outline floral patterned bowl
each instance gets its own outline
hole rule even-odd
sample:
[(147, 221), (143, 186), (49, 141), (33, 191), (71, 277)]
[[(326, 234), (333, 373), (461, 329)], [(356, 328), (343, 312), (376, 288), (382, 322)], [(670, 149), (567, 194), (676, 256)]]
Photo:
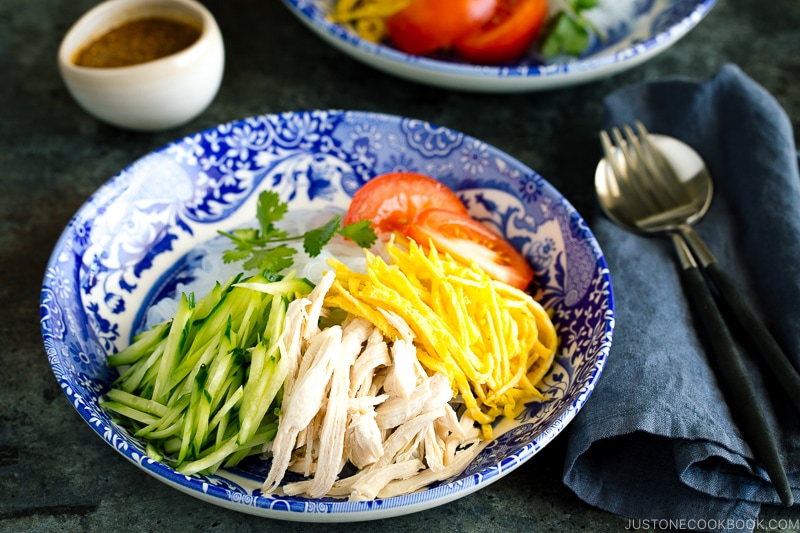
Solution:
[[(181, 139), (131, 164), (98, 190), (76, 214), (56, 245), (47, 268), (41, 295), (41, 326), (45, 347), (56, 379), (74, 407), (94, 431), (125, 458), (163, 482), (207, 502), (248, 513), (286, 520), (316, 522), (369, 520), (414, 512), (465, 496), (512, 472), (560, 433), (586, 402), (599, 378), (611, 345), (614, 317), (611, 281), (602, 253), (588, 227), (571, 205), (537, 173), (500, 151), (464, 134), (414, 119), (346, 111), (313, 111), (254, 117), (222, 125)], [(144, 325), (145, 311), (175, 290), (177, 282), (192, 276), (198, 248), (218, 233), (251, 221), (258, 192), (269, 187), (279, 192), (292, 209), (346, 206), (355, 190), (376, 174), (400, 169), (427, 172), (457, 191), (475, 217), (500, 230), (530, 261), (536, 272), (537, 299), (553, 311), (561, 343), (553, 368), (544, 381), (545, 402), (531, 402), (516, 420), (503, 419), (496, 425), (494, 436), (464, 472), (449, 480), (408, 495), (367, 502), (264, 495), (259, 490), (270, 464), (258, 458), (210, 476), (185, 476), (145, 455), (144, 444), (115, 423), (97, 402), (118, 374), (106, 364), (107, 355), (125, 346)]]
[(593, 38), (580, 58), (562, 57), (543, 59), (533, 46), (519, 61), (500, 65), (479, 65), (466, 63), (451, 54), (444, 53), (423, 57), (406, 54), (387, 44), (368, 42), (346, 26), (329, 20), (336, 0), (283, 0), (284, 4), (312, 31), (329, 44), (365, 64), (398, 77), (443, 88), (467, 91), (500, 93), (547, 90), (585, 83), (616, 74), (641, 64), (669, 48), (698, 24), (715, 4), (717, 0), (601, 0), (598, 8), (587, 14), (605, 35), (605, 39)]

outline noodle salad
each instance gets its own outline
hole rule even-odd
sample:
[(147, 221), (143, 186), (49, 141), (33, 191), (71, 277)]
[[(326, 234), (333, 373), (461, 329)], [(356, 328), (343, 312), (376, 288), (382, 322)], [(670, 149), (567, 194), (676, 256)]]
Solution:
[(390, 43), (403, 52), (414, 55), (427, 55), (443, 51), (452, 52), (458, 57), (471, 63), (493, 65), (515, 61), (533, 48), (540, 57), (578, 56), (588, 47), (592, 39), (604, 38), (603, 32), (594, 21), (593, 11), (600, 11), (600, 0), (335, 0), (331, 19), (336, 22), (350, 25), (358, 35), (368, 41)]
[[(463, 471), (476, 455), (481, 441), (492, 439), (492, 425), (500, 416), (516, 417), (527, 402), (544, 400), (536, 386), (552, 365), (559, 339), (549, 313), (525, 291), (533, 278), (526, 261), (503, 239), (472, 219), (456, 195), (431, 177), (410, 173), (396, 173), (373, 178), (357, 192), (343, 221), (337, 216), (299, 236), (279, 226), (288, 208), (269, 190), (259, 197), (256, 227), (235, 230), (220, 236), (232, 245), (220, 258), (240, 271), (202, 295), (182, 292), (171, 317), (140, 333), (129, 346), (109, 357), (109, 365), (120, 369), (120, 376), (100, 404), (147, 444), (147, 454), (188, 475), (234, 466), (247, 457), (259, 456), (272, 460), (263, 485), (264, 492), (369, 500), (409, 493)], [(313, 277), (298, 276), (298, 270), (322, 256), (325, 266)], [(288, 471), (303, 476), (300, 481), (286, 480)]]

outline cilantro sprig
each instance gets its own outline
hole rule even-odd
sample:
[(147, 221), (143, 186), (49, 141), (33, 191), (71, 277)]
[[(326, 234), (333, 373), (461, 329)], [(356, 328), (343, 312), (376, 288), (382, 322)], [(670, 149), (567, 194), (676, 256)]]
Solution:
[(545, 57), (552, 57), (564, 54), (576, 56), (581, 54), (587, 47), (592, 34), (596, 34), (602, 39), (606, 38), (601, 31), (584, 16), (583, 12), (599, 6), (599, 0), (563, 0), (561, 3), (563, 7), (552, 19), (540, 49)]
[(219, 231), (233, 242), (235, 248), (223, 251), (223, 261), (229, 263), (244, 260), (243, 267), (248, 270), (257, 269), (262, 272), (277, 273), (292, 266), (296, 249), (287, 243), (302, 241), (305, 252), (312, 257), (319, 255), (326, 244), (337, 234), (349, 238), (363, 248), (369, 248), (378, 238), (368, 219), (342, 226), (340, 215), (335, 215), (326, 223), (301, 235), (291, 235), (275, 226), (288, 212), (288, 203), (281, 201), (279, 195), (273, 191), (263, 191), (259, 196), (257, 204), (257, 214), (258, 228), (235, 229), (229, 232)]

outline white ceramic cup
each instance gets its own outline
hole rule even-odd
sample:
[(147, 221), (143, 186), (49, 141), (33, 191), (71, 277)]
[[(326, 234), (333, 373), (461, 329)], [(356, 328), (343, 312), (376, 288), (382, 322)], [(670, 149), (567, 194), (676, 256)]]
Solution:
[[(207, 108), (217, 93), (223, 76), (225, 51), (221, 33), (213, 16), (204, 6), (193, 0), (108, 0), (89, 10), (72, 26), (63, 39), (58, 52), (58, 64), (63, 79), (70, 93), (83, 108), (98, 119), (125, 129), (148, 131), (164, 130), (184, 124), (194, 118)], [(96, 68), (77, 66), (74, 61), (77, 52), (108, 31), (130, 20), (157, 16), (191, 24), (201, 30), (199, 39), (187, 48), (167, 57), (126, 67)]]

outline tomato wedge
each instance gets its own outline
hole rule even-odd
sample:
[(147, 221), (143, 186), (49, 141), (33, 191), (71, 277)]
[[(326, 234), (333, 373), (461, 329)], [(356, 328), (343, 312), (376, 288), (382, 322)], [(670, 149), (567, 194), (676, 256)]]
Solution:
[(498, 7), (489, 21), (454, 41), (453, 48), (462, 57), (472, 62), (483, 64), (496, 64), (518, 59), (538, 35), (548, 17), (548, 0), (499, 0)]
[(468, 265), (473, 261), (491, 277), (522, 290), (526, 289), (532, 281), (534, 273), (525, 258), (503, 237), (467, 214), (462, 214), (436, 208), (432, 208), (419, 212), (407, 229), (406, 235), (424, 247), (431, 241), (438, 251), (447, 252), (454, 258)]
[(385, 20), (386, 30), (394, 45), (400, 50), (409, 54), (422, 55), (439, 49), (448, 47), (457, 39), (488, 21), (495, 11), (498, 0), (413, 0), (410, 4)]
[(420, 211), (433, 207), (438, 207), (467, 216), (467, 209), (461, 200), (451, 189), (429, 176), (412, 172), (394, 172), (378, 176), (370, 180), (355, 193), (343, 222), (347, 224), (369, 219), (378, 233), (405, 232), (407, 226)]

